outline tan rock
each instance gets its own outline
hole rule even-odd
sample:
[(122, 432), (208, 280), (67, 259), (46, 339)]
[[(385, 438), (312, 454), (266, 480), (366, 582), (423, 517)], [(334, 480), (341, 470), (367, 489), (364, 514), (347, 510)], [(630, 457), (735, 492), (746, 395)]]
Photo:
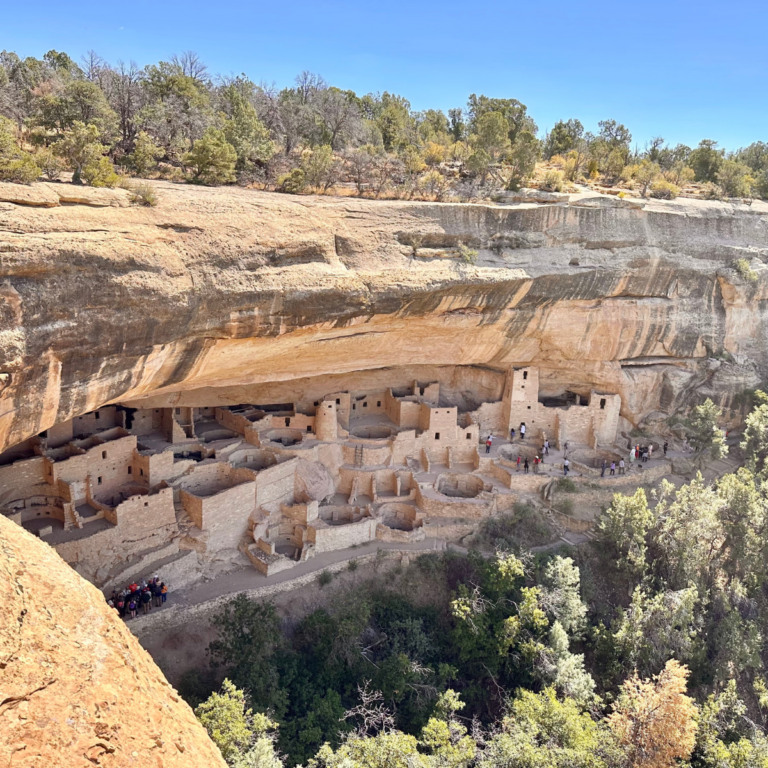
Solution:
[(47, 184), (34, 184), (28, 185), (5, 182), (0, 182), (0, 202), (11, 203), (18, 205), (51, 208), (59, 205), (59, 196), (51, 191)]
[(321, 501), (335, 492), (334, 482), (327, 468), (322, 463), (300, 460), (297, 465), (295, 479), (295, 497), (298, 502)]
[(52, 548), (0, 515), (0, 582), (3, 586), (3, 607), (0, 613), (0, 763), (18, 768), (76, 768), (97, 765), (106, 768), (160, 766), (186, 768), (225, 768), (224, 761), (189, 707), (179, 697), (127, 627), (105, 603), (101, 594), (66, 565)]
[(34, 186), (39, 187), (47, 187), (57, 195), (61, 204), (73, 204), (97, 207), (126, 207), (130, 205), (128, 191), (123, 189), (98, 188), (78, 185), (69, 183), (42, 183)]
[[(641, 208), (611, 198), (606, 207), (524, 204), (519, 207), (292, 196), (231, 188), (202, 188), (155, 181), (161, 202), (156, 208), (65, 206), (48, 211), (22, 206), (0, 207), (0, 310), (0, 371), (11, 381), (0, 393), (0, 447), (6, 448), (59, 423), (109, 402), (149, 406), (313, 401), (328, 392), (440, 380), (453, 400), (497, 401), (504, 370), (529, 363), (540, 368), (542, 395), (599, 390), (622, 395), (622, 417), (635, 426), (652, 410), (669, 414), (698, 398), (703, 386), (717, 390), (718, 403), (768, 378), (768, 278), (762, 269), (756, 282), (746, 284), (732, 267), (738, 258), (768, 255), (768, 205), (756, 201), (752, 207), (692, 200), (644, 201)], [(414, 243), (456, 254), (456, 258), (414, 259)], [(461, 242), (478, 251), (476, 265), (462, 262), (456, 246)], [(726, 360), (718, 371), (708, 371), (706, 360), (715, 354)]]

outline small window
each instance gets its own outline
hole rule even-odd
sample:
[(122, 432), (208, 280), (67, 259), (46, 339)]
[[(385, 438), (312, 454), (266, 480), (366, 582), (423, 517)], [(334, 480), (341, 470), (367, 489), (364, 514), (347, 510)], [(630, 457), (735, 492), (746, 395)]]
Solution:
[(441, 433), (437, 432), (435, 434), (435, 440), (439, 440), (440, 438), (440, 434)]
[(98, 476), (97, 480), (97, 484), (100, 485), (101, 485), (103, 480), (102, 476)]
[(107, 453), (106, 451), (102, 451), (102, 459), (106, 459), (107, 457)]
[(367, 408), (368, 404), (367, 401), (363, 403), (363, 407), (366, 408)]
[(527, 380), (528, 375), (528, 371), (524, 371), (523, 374), (523, 379), (526, 380)]
[(354, 404), (352, 404), (352, 409), (355, 410), (356, 410), (356, 405)]
[(288, 427), (290, 426), (290, 419), (291, 418), (287, 417), (285, 419), (285, 426)]
[(308, 433), (312, 431), (312, 429), (311, 425), (307, 425), (306, 431), (308, 432)]
[(338, 397), (336, 400), (336, 404), (339, 405), (340, 405), (340, 400)]
[(381, 407), (381, 401), (377, 401), (377, 407)]
[(149, 502), (144, 502), (144, 507), (148, 507), (149, 506)]
[(98, 411), (94, 413), (96, 421), (97, 420), (100, 419), (100, 414)]
[(129, 475), (132, 474), (132, 466), (128, 466), (127, 471), (127, 472)]
[(319, 401), (315, 401), (314, 404), (315, 407), (319, 406)]
[(159, 409), (155, 409), (155, 413), (159, 413), (160, 411)]
[(527, 405), (527, 409), (530, 410), (531, 408), (530, 404), (528, 407)]
[(140, 468), (140, 476), (143, 476), (144, 475), (144, 471), (143, 468)]
[(466, 439), (469, 440), (471, 439), (471, 434), (467, 433), (466, 435)]
[(181, 410), (180, 408), (176, 408), (175, 411), (176, 414), (179, 415)]
[(601, 398), (600, 403), (600, 409), (604, 409), (606, 404), (606, 400), (605, 398)]

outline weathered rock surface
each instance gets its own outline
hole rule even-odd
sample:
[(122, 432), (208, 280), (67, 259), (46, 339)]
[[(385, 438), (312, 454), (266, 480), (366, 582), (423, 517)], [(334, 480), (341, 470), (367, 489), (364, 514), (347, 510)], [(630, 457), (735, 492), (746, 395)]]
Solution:
[[(707, 394), (727, 405), (729, 395), (768, 378), (765, 260), (768, 256), (768, 206), (684, 200), (636, 202), (627, 208), (622, 201), (506, 206), (414, 203), (289, 196), (228, 188), (208, 189), (160, 183), (158, 208), (62, 206), (47, 209), (5, 204), (0, 209), (0, 446), (10, 446), (57, 423), (110, 402), (200, 404), (291, 401), (293, 391), (327, 393), (330, 377), (343, 388), (361, 387), (386, 370), (386, 386), (472, 366), (473, 386), (484, 387), (495, 372), (523, 363), (539, 366), (542, 394), (597, 389), (622, 394), (622, 415), (635, 425), (652, 410), (667, 414)], [(740, 257), (750, 260), (759, 280), (747, 282), (733, 266)], [(460, 243), (479, 251), (475, 266), (461, 261)], [(471, 398), (474, 392), (457, 377), (456, 396)]]
[(66, 768), (176, 766), (187, 768), (224, 768), (224, 761), (187, 704), (183, 702), (126, 626), (106, 604), (98, 590), (78, 576), (52, 548), (0, 515), (0, 582), (3, 586), (3, 607), (0, 613), (0, 764), (15, 767)]

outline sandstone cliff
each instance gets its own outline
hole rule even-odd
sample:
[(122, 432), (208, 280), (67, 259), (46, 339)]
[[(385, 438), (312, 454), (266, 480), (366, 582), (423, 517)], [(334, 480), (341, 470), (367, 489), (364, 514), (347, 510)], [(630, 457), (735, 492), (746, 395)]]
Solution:
[[(10, 446), (57, 423), (109, 402), (161, 404), (272, 402), (289, 388), (311, 392), (313, 377), (373, 375), (387, 368), (389, 385), (446, 366), (477, 366), (477, 375), (527, 363), (540, 366), (542, 392), (603, 390), (622, 395), (622, 415), (635, 425), (653, 410), (670, 413), (695, 398), (714, 393), (726, 405), (729, 396), (768, 377), (765, 259), (768, 254), (768, 205), (686, 201), (641, 203), (582, 196), (565, 203), (498, 206), (369, 201), (354, 199), (294, 197), (245, 190), (158, 184), (160, 203), (156, 209), (69, 204), (43, 208), (0, 201), (0, 387), (0, 448)], [(739, 258), (750, 260), (759, 280), (745, 280), (733, 266)], [(461, 261), (459, 243), (479, 251), (476, 265)]]
[(0, 612), (0, 763), (5, 766), (39, 768), (81, 768), (103, 766), (214, 768), (226, 764), (192, 713), (121, 620), (107, 607), (99, 591), (81, 578), (47, 545), (0, 515), (0, 583), (3, 587), (3, 603)]

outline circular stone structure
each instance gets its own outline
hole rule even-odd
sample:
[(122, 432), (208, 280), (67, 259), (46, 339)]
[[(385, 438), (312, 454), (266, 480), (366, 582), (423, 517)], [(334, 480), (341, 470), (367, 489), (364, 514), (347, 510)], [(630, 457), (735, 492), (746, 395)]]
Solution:
[(388, 439), (396, 433), (395, 429), (386, 425), (371, 425), (369, 426), (362, 426), (351, 429), (351, 433), (353, 436), (365, 439), (378, 440)]
[(305, 434), (301, 430), (286, 428), (284, 429), (275, 429), (268, 431), (265, 435), (266, 439), (272, 442), (279, 443), (285, 447), (289, 447), (301, 443)]
[(437, 491), (445, 496), (459, 498), (476, 498), (483, 490), (484, 484), (482, 479), (473, 475), (453, 474), (446, 473), (438, 476), (435, 486)]

